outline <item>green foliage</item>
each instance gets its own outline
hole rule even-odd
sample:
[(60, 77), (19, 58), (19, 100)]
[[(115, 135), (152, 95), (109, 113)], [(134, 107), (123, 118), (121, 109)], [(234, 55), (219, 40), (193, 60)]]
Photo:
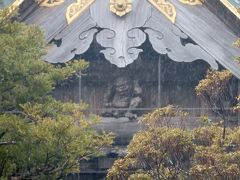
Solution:
[(196, 91), (197, 95), (201, 96), (207, 100), (205, 101), (210, 101), (209, 103), (215, 104), (213, 103), (223, 97), (230, 79), (232, 78), (232, 75), (228, 70), (220, 71), (209, 70), (206, 75), (205, 79), (201, 80), (196, 88)]
[(82, 61), (66, 64), (65, 67), (55, 66), (45, 62), (41, 58), (44, 54), (46, 45), (43, 39), (43, 35), (37, 27), (29, 26), (16, 22), (12, 23), (8, 22), (0, 27), (0, 42), (1, 46), (0, 53), (0, 100), (0, 111), (13, 110), (19, 108), (19, 105), (27, 102), (38, 102), (48, 98), (56, 84), (60, 80), (62, 80), (87, 67), (87, 62)]
[(194, 141), (196, 144), (196, 152), (194, 158), (194, 162), (190, 170), (190, 174), (193, 179), (202, 179), (200, 180), (209, 179), (217, 180), (220, 179), (240, 179), (240, 160), (239, 162), (240, 154), (240, 128), (230, 129), (228, 127), (226, 134), (226, 138), (224, 142), (221, 142), (220, 133), (221, 135), (222, 128), (215, 126), (207, 126), (209, 127), (204, 127), (193, 130), (194, 136)]
[[(235, 46), (239, 48), (240, 48), (240, 38), (239, 38), (232, 44)], [(240, 56), (236, 57), (236, 59), (239, 63), (240, 61)]]
[(211, 121), (208, 116), (204, 115), (200, 117), (199, 121), (201, 125), (210, 125), (211, 123)]
[[(185, 121), (188, 115), (188, 113), (181, 111), (179, 108), (172, 105), (168, 105), (168, 106), (161, 108), (155, 110), (154, 112), (144, 115), (141, 121), (139, 122), (144, 126), (145, 126), (149, 128), (159, 126), (173, 127), (174, 125), (175, 119), (173, 118), (177, 117), (179, 119), (180, 125), (183, 128), (185, 124), (184, 120)], [(176, 124), (175, 125), (176, 127)]]
[[(170, 106), (167, 107), (161, 108), (145, 116), (143, 119), (147, 117), (147, 119), (141, 121), (142, 124), (147, 123), (141, 131), (134, 135), (127, 149), (127, 155), (124, 157), (115, 161), (112, 167), (108, 172), (107, 179), (111, 180), (126, 179), (152, 179), (156, 180), (169, 179), (193, 179), (200, 180), (211, 179), (215, 180), (236, 179), (240, 179), (240, 128), (231, 129), (229, 128), (226, 129), (226, 137), (224, 141), (222, 141), (221, 134), (224, 129), (216, 124), (210, 123), (206, 126), (199, 127), (192, 130), (181, 129), (167, 126), (169, 124), (156, 124), (156, 116), (159, 122), (164, 121), (167, 113), (168, 115)], [(149, 126), (149, 124), (153, 124), (156, 126)], [(175, 113), (170, 113), (175, 116)]]
[(218, 143), (222, 140), (221, 139), (222, 128), (218, 126), (214, 125), (208, 125), (210, 126), (205, 126), (198, 128), (193, 129), (192, 131), (194, 138), (194, 143), (198, 145), (199, 146), (210, 146), (214, 144), (214, 143)]
[(240, 48), (240, 38), (239, 38), (232, 44), (235, 46), (239, 48)]
[(11, 167), (17, 167), (17, 173), (16, 169), (4, 168), (2, 175), (6, 177), (14, 173), (22, 178), (44, 177), (57, 177), (70, 172), (79, 172), (79, 160), (89, 158), (94, 155), (95, 156), (100, 155), (101, 149), (112, 143), (112, 138), (111, 134), (104, 134), (100, 135), (91, 127), (100, 121), (98, 117), (91, 117), (87, 120), (83, 113), (83, 105), (68, 103), (63, 103), (56, 101), (54, 101), (47, 104), (26, 104), (23, 108), (24, 118), (20, 118), (14, 115), (4, 115), (0, 116), (0, 133), (6, 133), (1, 140), (8, 142), (16, 142), (16, 144), (8, 146), (0, 146), (0, 151), (5, 155), (0, 159), (6, 160)]
[(186, 113), (176, 110), (172, 105), (167, 107), (161, 108), (153, 112), (146, 115), (141, 122), (144, 127), (148, 127), (135, 134), (128, 147), (127, 155), (122, 159), (117, 160), (109, 171), (107, 178), (110, 179), (131, 179), (131, 177), (136, 177), (141, 176), (142, 179), (184, 179), (187, 175), (187, 171), (189, 164), (189, 160), (192, 156), (194, 152), (194, 146), (192, 142), (192, 137), (190, 133), (181, 129), (177, 128), (168, 127), (169, 123), (163, 124), (159, 122), (166, 122), (166, 117), (170, 117), (173, 115), (181, 115)]
[[(141, 174), (142, 176), (149, 177), (152, 179), (180, 179), (186, 176), (186, 169), (188, 165), (187, 160), (192, 156), (193, 152), (193, 145), (191, 140), (191, 136), (189, 132), (180, 129), (174, 128), (165, 128), (161, 127), (150, 131), (142, 131), (136, 134), (133, 138), (131, 142), (128, 147), (128, 152), (127, 156), (123, 159), (115, 161), (113, 168), (109, 170), (108, 179), (121, 179), (120, 177), (122, 176), (127, 179), (128, 177), (135, 176)], [(121, 176), (116, 176), (120, 171)], [(120, 169), (123, 165), (125, 169)], [(121, 173), (123, 171), (128, 173)]]
[(235, 99), (237, 99), (237, 103), (234, 107), (234, 111), (237, 112), (239, 112), (240, 108), (240, 96), (239, 96)]
[(7, 179), (15, 176), (21, 179), (54, 179), (59, 178), (70, 172), (78, 172), (80, 169), (79, 160), (100, 155), (102, 148), (111, 144), (113, 138), (112, 134), (98, 133), (93, 129), (94, 125), (99, 122), (99, 118), (93, 115), (85, 117), (84, 112), (86, 105), (82, 104), (64, 103), (54, 100), (51, 95), (53, 90), (58, 83), (72, 76), (87, 67), (88, 63), (82, 60), (72, 62), (61, 65), (53, 65), (43, 61), (42, 58), (45, 53), (46, 46), (42, 32), (37, 27), (31, 26), (26, 26), (24, 23), (12, 22), (7, 10), (0, 11), (0, 42), (1, 46), (0, 51), (0, 147), (0, 179)]
[(234, 98), (231, 97), (229, 93), (231, 92), (230, 87), (231, 89), (230, 82), (231, 78), (232, 79), (233, 75), (227, 70), (219, 71), (209, 70), (206, 75), (205, 79), (201, 80), (195, 89), (198, 96), (204, 100), (204, 101), (212, 111), (218, 115), (223, 121), (223, 131), (222, 136), (224, 140), (225, 136), (225, 132), (227, 117), (228, 116), (233, 112), (226, 109), (232, 107), (232, 102)]

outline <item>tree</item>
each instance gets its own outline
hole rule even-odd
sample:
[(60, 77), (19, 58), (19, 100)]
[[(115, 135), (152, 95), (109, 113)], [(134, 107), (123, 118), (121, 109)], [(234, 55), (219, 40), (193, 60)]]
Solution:
[(85, 117), (84, 112), (85, 104), (64, 103), (56, 100), (51, 96), (53, 90), (57, 84), (79, 72), (86, 68), (88, 64), (84, 60), (74, 61), (66, 64), (58, 65), (53, 65), (43, 61), (42, 57), (45, 53), (46, 45), (41, 31), (36, 27), (13, 21), (7, 9), (0, 11), (0, 42), (1, 46), (0, 51), (0, 147), (0, 179), (6, 179), (14, 176), (24, 179), (30, 179), (34, 178), (41, 179), (56, 179), (62, 177), (69, 172), (74, 172), (79, 171), (80, 167), (79, 160), (99, 155), (104, 147), (112, 143), (113, 136), (111, 134), (97, 133), (92, 126), (99, 122), (99, 118), (94, 116)]
[(61, 177), (70, 172), (79, 172), (79, 160), (87, 159), (91, 157), (100, 155), (102, 149), (112, 142), (112, 136), (109, 134), (99, 134), (91, 127), (100, 121), (98, 117), (91, 117), (87, 120), (83, 113), (83, 105), (68, 103), (63, 103), (56, 101), (51, 101), (53, 102), (42, 104), (31, 104), (29, 103), (22, 106), (24, 115), (23, 117), (8, 115), (4, 115), (0, 116), (0, 132), (5, 134), (2, 139), (7, 142), (14, 142), (16, 144), (0, 147), (0, 159), (3, 167), (0, 167), (2, 177), (15, 176), (23, 179), (40, 178), (46, 179), (47, 178), (53, 179)]
[(144, 117), (140, 122), (141, 126), (149, 128), (161, 127), (165, 127), (165, 126), (169, 128), (171, 127), (175, 127), (177, 126), (182, 128), (183, 130), (185, 127), (185, 122), (188, 117), (188, 113), (181, 110), (180, 109), (179, 107), (176, 107), (172, 105), (168, 105), (168, 106), (157, 109), (154, 111), (150, 113), (144, 115)]
[[(166, 121), (166, 117), (170, 118), (170, 114), (176, 116), (183, 113), (179, 111), (172, 106), (162, 108), (158, 109), (153, 112), (146, 115), (141, 122), (144, 128), (144, 129), (139, 132), (135, 134), (129, 145), (127, 149), (127, 155), (123, 158), (115, 161), (113, 167), (108, 171), (107, 179), (143, 179), (182, 179), (188, 176), (189, 163), (192, 156), (194, 152), (194, 146), (192, 142), (192, 138), (190, 133), (181, 129), (171, 127)], [(166, 124), (169, 126), (167, 128)]]
[(227, 118), (231, 113), (232, 112), (226, 109), (230, 108), (234, 104), (235, 98), (231, 96), (230, 91), (231, 93), (231, 84), (232, 74), (227, 70), (220, 71), (208, 70), (205, 79), (201, 80), (195, 89), (198, 96), (204, 100), (204, 101), (212, 111), (218, 115), (223, 121), (223, 131), (222, 136), (224, 140), (226, 132), (225, 134), (228, 119)]
[(222, 132), (222, 128), (218, 126), (214, 125), (210, 125), (205, 127), (197, 128), (193, 131), (194, 137), (194, 142), (196, 145), (195, 154), (192, 161), (193, 161), (192, 166), (190, 170), (190, 177), (193, 179), (205, 180), (206, 179), (220, 180), (229, 179), (240, 179), (240, 160), (239, 162), (240, 154), (240, 143), (239, 139), (240, 135), (240, 127), (232, 129), (228, 128), (226, 130), (226, 137), (223, 143), (221, 137)]
[(77, 61), (62, 65), (65, 67), (52, 65), (43, 61), (41, 57), (45, 54), (46, 46), (43, 35), (39, 28), (32, 26), (27, 26), (22, 23), (15, 22), (11, 23), (10, 19), (5, 19), (0, 26), (0, 42), (1, 46), (0, 51), (0, 100), (0, 112), (2, 113), (6, 111), (14, 111), (19, 109), (19, 105), (28, 102), (43, 102), (51, 97), (52, 91), (57, 83), (61, 80), (66, 79), (76, 73), (80, 70), (84, 69), (89, 65), (84, 61)]
[[(239, 48), (240, 48), (240, 38), (239, 38), (233, 43), (234, 45), (235, 46)], [(236, 57), (236, 59), (239, 63), (240, 61), (240, 56)]]
[[(193, 179), (200, 180), (211, 179), (215, 180), (236, 179), (240, 179), (240, 137), (240, 127), (234, 129), (226, 128), (226, 136), (224, 142), (222, 142), (221, 133), (222, 135), (222, 128), (217, 124), (210, 124), (190, 130), (177, 128), (169, 125), (169, 123), (163, 123), (170, 114), (174, 115), (179, 114), (177, 110), (171, 106), (158, 109), (144, 116), (141, 122), (144, 125), (142, 130), (135, 134), (127, 148), (127, 154), (122, 158), (116, 160), (111, 168), (108, 172), (107, 179), (111, 180), (130, 179), (151, 179), (155, 180), (174, 179)], [(180, 115), (185, 113), (181, 112)]]
[(237, 99), (237, 103), (234, 107), (234, 111), (237, 112), (239, 112), (240, 108), (240, 96), (239, 96), (235, 99)]

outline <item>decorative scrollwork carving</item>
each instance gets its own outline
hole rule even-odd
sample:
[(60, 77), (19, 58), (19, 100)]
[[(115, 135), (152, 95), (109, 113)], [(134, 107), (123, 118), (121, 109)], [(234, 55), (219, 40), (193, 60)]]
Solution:
[(73, 21), (85, 11), (95, 0), (77, 0), (77, 2), (76, 3), (72, 3), (67, 9), (66, 16), (68, 24), (69, 24)]
[(122, 16), (128, 13), (132, 10), (132, 1), (130, 0), (110, 0), (110, 11), (121, 17)]
[[(87, 51), (92, 43), (98, 43), (102, 49), (99, 52), (103, 54), (106, 60), (120, 68), (124, 68), (138, 59), (140, 53), (143, 52), (142, 45), (146, 42), (147, 38), (155, 51), (159, 54), (166, 55), (175, 62), (191, 62), (202, 59), (209, 63), (211, 67), (217, 69), (218, 65), (213, 56), (212, 56), (200, 46), (188, 40), (190, 38), (181, 29), (174, 25), (164, 16), (163, 11), (173, 20), (175, 20), (175, 7), (166, 0), (133, 0), (134, 13), (130, 13), (122, 19), (116, 16), (109, 11), (109, 0), (96, 0), (83, 15), (78, 17), (71, 26), (63, 29), (55, 38), (56, 41), (61, 40), (61, 46), (53, 46), (45, 57), (48, 62), (55, 63), (62, 63), (72, 60), (75, 56), (80, 55)], [(152, 4), (153, 4), (160, 9), (153, 9)], [(81, 6), (81, 7), (76, 13), (83, 10)], [(82, 4), (85, 8), (89, 7)], [(74, 13), (70, 15), (74, 17)]]
[(175, 5), (173, 5), (165, 0), (148, 0), (151, 4), (167, 17), (172, 23), (175, 23), (176, 15), (176, 10), (174, 6)]
[(179, 0), (180, 2), (185, 4), (192, 5), (201, 5), (202, 4), (204, 0)]
[[(177, 14), (175, 6), (169, 2), (168, 2), (165, 0), (148, 0), (151, 4), (167, 17), (172, 23), (175, 23), (176, 16)], [(204, 0), (177, 0), (180, 1), (182, 3), (190, 5), (202, 5), (202, 4)]]
[(54, 7), (59, 5), (63, 3), (65, 1), (63, 0), (44, 0), (40, 5), (40, 6), (49, 7)]

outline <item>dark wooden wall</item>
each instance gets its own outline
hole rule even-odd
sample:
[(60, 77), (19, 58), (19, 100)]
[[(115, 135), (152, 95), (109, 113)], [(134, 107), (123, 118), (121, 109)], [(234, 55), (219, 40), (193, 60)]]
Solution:
[[(200, 109), (204, 106), (195, 93), (194, 87), (198, 84), (199, 80), (203, 78), (209, 66), (206, 62), (200, 60), (190, 63), (179, 62), (179, 63), (173, 61), (163, 55), (159, 55), (155, 52), (153, 50), (148, 43), (145, 43), (146, 53), (140, 55), (139, 59), (125, 68), (119, 68), (109, 63), (108, 61), (104, 59), (103, 55), (94, 52), (90, 50), (81, 57), (90, 61), (90, 65), (89, 68), (83, 72), (83, 75), (80, 80), (76, 78), (66, 85), (58, 87), (55, 92), (55, 97), (64, 101), (69, 101), (78, 102), (83, 101), (89, 104), (90, 111), (99, 114), (104, 107), (104, 95), (109, 84), (113, 83), (114, 79), (120, 76), (127, 76), (132, 79), (138, 81), (143, 90), (142, 97), (143, 95), (143, 103), (140, 109), (144, 113), (157, 108), (165, 106), (169, 104), (176, 105), (191, 111), (196, 116), (204, 112)], [(100, 47), (94, 47), (94, 51)]]

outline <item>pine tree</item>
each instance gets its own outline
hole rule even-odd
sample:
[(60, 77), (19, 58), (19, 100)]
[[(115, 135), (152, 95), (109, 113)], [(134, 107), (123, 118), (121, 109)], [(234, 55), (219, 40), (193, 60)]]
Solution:
[(99, 134), (93, 129), (93, 125), (99, 122), (99, 118), (95, 116), (85, 117), (84, 113), (85, 105), (83, 104), (65, 103), (55, 100), (51, 95), (57, 83), (70, 77), (87, 67), (88, 63), (82, 60), (75, 61), (61, 65), (53, 65), (45, 62), (42, 58), (46, 51), (46, 44), (44, 40), (43, 34), (36, 26), (28, 26), (22, 23), (13, 21), (12, 16), (14, 15), (9, 13), (9, 9), (0, 10), (0, 42), (1, 46), (0, 51), (0, 179), (7, 179), (15, 176), (22, 179), (30, 179), (34, 178), (41, 179), (54, 179), (62, 177), (70, 172), (78, 172), (80, 167), (79, 162), (80, 160), (89, 158), (100, 154), (102, 148), (112, 143), (112, 134)]

